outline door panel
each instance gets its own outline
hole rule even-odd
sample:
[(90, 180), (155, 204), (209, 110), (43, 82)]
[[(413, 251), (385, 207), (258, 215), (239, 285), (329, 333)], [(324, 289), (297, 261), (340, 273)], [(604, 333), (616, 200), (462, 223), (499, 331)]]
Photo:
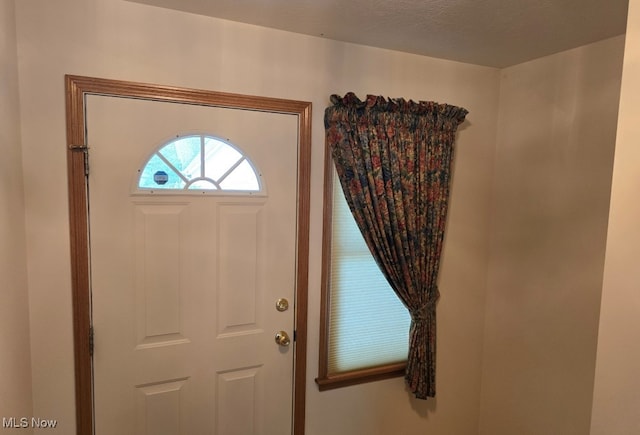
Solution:
[[(95, 349), (93, 359), (96, 434), (188, 434), (291, 434), (294, 348), (277, 346), (273, 336), (281, 329), (293, 334), (294, 308), (279, 313), (275, 308), (276, 299), (284, 297), (293, 303), (296, 277), (297, 117), (292, 115), (96, 96), (87, 96), (87, 136), (90, 149), (90, 169), (89, 184), (92, 320), (95, 332)], [(154, 150), (175, 135), (195, 133), (207, 133), (226, 139), (241, 149), (261, 171), (266, 190), (265, 195), (139, 194), (135, 191), (136, 174)]]
[(226, 204), (218, 208), (219, 229), (218, 256), (219, 260), (218, 271), (219, 298), (217, 303), (218, 317), (218, 337), (228, 337), (238, 333), (260, 333), (261, 313), (257, 312), (257, 303), (261, 305), (266, 302), (259, 300), (264, 282), (259, 279), (265, 276), (265, 271), (260, 269), (265, 263), (259, 259), (264, 259), (265, 232), (262, 206)]

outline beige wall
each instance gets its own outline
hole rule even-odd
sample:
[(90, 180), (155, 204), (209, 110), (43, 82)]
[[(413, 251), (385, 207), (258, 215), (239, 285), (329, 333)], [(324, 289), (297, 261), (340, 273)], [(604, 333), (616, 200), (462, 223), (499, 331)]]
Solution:
[[(71, 305), (65, 149), (64, 74), (76, 74), (312, 101), (313, 105), (313, 148), (311, 230), (307, 412), (307, 435), (372, 435), (393, 433), (447, 435), (476, 435), (479, 408), (485, 287), (488, 257), (489, 209), (496, 133), (499, 72), (493, 69), (364, 47), (144, 6), (119, 0), (21, 0), (17, 2), (19, 63), (25, 180), (33, 366), (34, 413), (60, 419), (60, 427), (49, 433), (70, 434), (74, 429), (74, 416)], [(471, 112), (459, 135), (447, 238), (440, 283), (442, 298), (439, 306), (438, 397), (425, 403), (410, 399), (401, 379), (319, 393), (312, 379), (317, 375), (319, 312), (323, 157), (323, 112), (330, 94), (350, 91), (439, 101), (465, 107)]]
[(623, 435), (640, 433), (640, 377), (637, 372), (640, 367), (640, 203), (638, 196), (640, 180), (640, 6), (637, 1), (630, 1), (622, 81), (622, 93), (619, 110), (619, 115), (604, 272), (591, 429), (591, 435)]
[(20, 144), (20, 129), (14, 0), (0, 0), (0, 188), (0, 417), (30, 417), (32, 413), (31, 382), (31, 372), (26, 264), (22, 164)]
[[(323, 127), (322, 113), (330, 94), (349, 91), (434, 100), (462, 106), (471, 111), (459, 134), (447, 237), (440, 279), (442, 295), (438, 310), (438, 396), (426, 402), (412, 400), (399, 379), (319, 393), (312, 379), (317, 375), (322, 201), (312, 202), (307, 409), (307, 435), (411, 434), (460, 435), (483, 435), (560, 433), (564, 435), (588, 433), (591, 410), (602, 275), (605, 266), (592, 428), (592, 434), (625, 434), (637, 428), (638, 386), (631, 382), (640, 357), (632, 352), (640, 332), (631, 321), (640, 313), (631, 259), (640, 257), (627, 244), (640, 211), (633, 208), (638, 160), (633, 103), (635, 57), (629, 53), (638, 34), (630, 31), (625, 69), (625, 94), (621, 107), (621, 133), (618, 143), (606, 261), (604, 256), (623, 41), (618, 37), (506, 69), (498, 70), (354, 45), (148, 7), (119, 0), (21, 0), (17, 2), (20, 97), (18, 105), (13, 1), (0, 0), (1, 72), (10, 79), (0, 83), (0, 135), (2, 147), (0, 197), (0, 277), (8, 276), (8, 301), (0, 310), (0, 333), (3, 349), (17, 349), (16, 353), (0, 353), (0, 387), (17, 395), (0, 397), (0, 409), (31, 415), (28, 321), (26, 289), (18, 111), (20, 106), (24, 163), (34, 415), (59, 420), (58, 434), (74, 433), (74, 413), (63, 75), (75, 74), (313, 101), (312, 198), (322, 198)], [(627, 364), (618, 354), (631, 355)]]
[(480, 434), (493, 435), (587, 434), (589, 429), (604, 254), (624, 38), (618, 37), (504, 69), (501, 73), (499, 120), (492, 224), (491, 261), (487, 298)]

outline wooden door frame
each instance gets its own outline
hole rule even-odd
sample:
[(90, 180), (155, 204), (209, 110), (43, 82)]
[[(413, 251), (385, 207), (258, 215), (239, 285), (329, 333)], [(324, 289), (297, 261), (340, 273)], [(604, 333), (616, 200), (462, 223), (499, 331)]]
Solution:
[(93, 394), (91, 344), (91, 315), (88, 194), (85, 160), (89, 144), (86, 143), (86, 95), (95, 95), (140, 99), (153, 101), (280, 113), (298, 115), (297, 253), (294, 326), (296, 343), (294, 356), (293, 435), (304, 435), (306, 372), (308, 272), (311, 140), (311, 103), (299, 101), (224, 93), (168, 86), (69, 75), (65, 75), (68, 183), (71, 257), (74, 349), (77, 435), (93, 435)]

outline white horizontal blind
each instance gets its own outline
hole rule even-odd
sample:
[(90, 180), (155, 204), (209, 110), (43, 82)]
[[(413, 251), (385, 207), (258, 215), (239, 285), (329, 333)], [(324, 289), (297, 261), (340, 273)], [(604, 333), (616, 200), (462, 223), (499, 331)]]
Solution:
[(407, 357), (410, 320), (408, 311), (395, 294), (375, 262), (358, 228), (346, 202), (336, 173), (334, 168), (332, 223), (331, 270), (330, 290), (331, 294), (328, 368), (330, 374), (405, 361)]

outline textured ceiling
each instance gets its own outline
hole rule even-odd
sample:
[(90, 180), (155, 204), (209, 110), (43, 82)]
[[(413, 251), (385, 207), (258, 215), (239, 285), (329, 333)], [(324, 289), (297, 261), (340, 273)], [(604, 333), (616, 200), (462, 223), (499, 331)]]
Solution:
[(625, 33), (628, 0), (128, 0), (136, 2), (235, 21), (349, 42), (476, 64), (497, 67), (508, 66)]

